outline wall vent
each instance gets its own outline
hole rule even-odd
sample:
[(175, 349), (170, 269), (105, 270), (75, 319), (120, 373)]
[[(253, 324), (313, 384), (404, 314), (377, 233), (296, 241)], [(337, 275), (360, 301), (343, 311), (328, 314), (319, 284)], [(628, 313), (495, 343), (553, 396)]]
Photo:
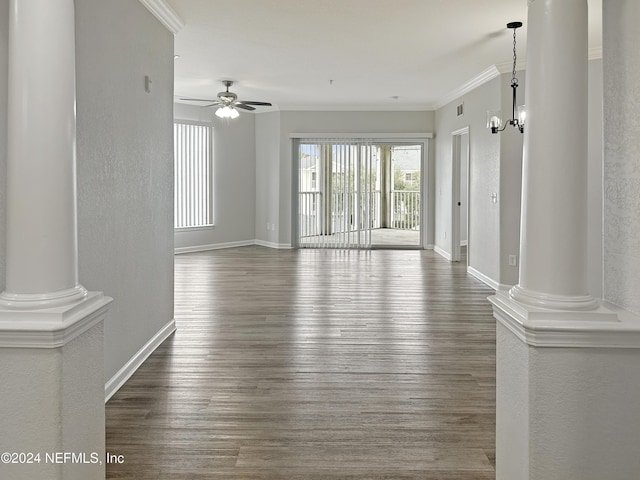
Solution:
[(457, 106), (456, 108), (457, 116), (462, 116), (464, 113), (464, 103), (462, 103), (458, 105)]

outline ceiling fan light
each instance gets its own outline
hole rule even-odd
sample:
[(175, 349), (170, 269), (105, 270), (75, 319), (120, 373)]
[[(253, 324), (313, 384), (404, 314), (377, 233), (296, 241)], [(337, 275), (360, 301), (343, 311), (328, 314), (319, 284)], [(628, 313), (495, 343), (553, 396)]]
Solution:
[(220, 118), (235, 118), (239, 115), (237, 111), (233, 108), (227, 105), (224, 106), (219, 108), (218, 108), (214, 115), (218, 116)]

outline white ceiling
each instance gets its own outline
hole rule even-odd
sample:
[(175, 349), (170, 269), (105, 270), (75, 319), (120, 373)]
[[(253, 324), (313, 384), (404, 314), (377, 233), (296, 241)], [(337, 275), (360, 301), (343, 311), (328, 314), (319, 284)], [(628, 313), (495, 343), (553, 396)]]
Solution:
[[(223, 87), (220, 80), (229, 79), (237, 83), (231, 88), (241, 99), (272, 102), (279, 109), (431, 109), (447, 95), (493, 65), (497, 65), (501, 71), (509, 71), (512, 58), (512, 31), (505, 27), (509, 21), (521, 21), (526, 25), (518, 31), (518, 60), (525, 59), (527, 0), (180, 0), (166, 0), (185, 23), (175, 38), (175, 53), (180, 56), (175, 62), (175, 97), (213, 98)], [(601, 50), (601, 20), (602, 0), (590, 0), (589, 46), (593, 53)]]

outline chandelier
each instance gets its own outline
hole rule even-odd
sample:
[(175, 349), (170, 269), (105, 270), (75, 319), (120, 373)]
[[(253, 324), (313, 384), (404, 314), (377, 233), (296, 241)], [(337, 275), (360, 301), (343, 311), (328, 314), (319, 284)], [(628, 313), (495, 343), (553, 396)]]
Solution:
[(516, 93), (518, 85), (518, 80), (516, 76), (516, 65), (517, 61), (516, 44), (516, 30), (523, 26), (522, 22), (511, 22), (507, 24), (507, 28), (513, 29), (513, 64), (511, 84), (512, 92), (512, 114), (511, 118), (503, 124), (500, 111), (491, 111), (487, 112), (487, 126), (493, 134), (503, 131), (508, 124), (518, 128), (523, 134), (526, 117), (526, 109), (524, 104), (516, 108)]

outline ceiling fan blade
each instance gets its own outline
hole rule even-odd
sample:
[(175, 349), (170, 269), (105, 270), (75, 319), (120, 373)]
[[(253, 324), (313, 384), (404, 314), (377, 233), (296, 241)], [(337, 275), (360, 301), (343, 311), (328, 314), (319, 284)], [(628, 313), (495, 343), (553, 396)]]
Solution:
[(251, 111), (256, 110), (255, 108), (238, 102), (238, 103), (233, 104), (232, 106), (238, 108)]
[(215, 102), (218, 100), (210, 99), (205, 99), (187, 98), (180, 98), (180, 100), (187, 101), (198, 101), (211, 102)]
[(200, 106), (200, 108), (207, 108), (209, 107), (222, 105), (222, 103), (220, 102), (216, 102), (206, 105)]
[(249, 101), (242, 100), (242, 101), (237, 102), (245, 105), (264, 106), (272, 106), (272, 104), (267, 102)]

